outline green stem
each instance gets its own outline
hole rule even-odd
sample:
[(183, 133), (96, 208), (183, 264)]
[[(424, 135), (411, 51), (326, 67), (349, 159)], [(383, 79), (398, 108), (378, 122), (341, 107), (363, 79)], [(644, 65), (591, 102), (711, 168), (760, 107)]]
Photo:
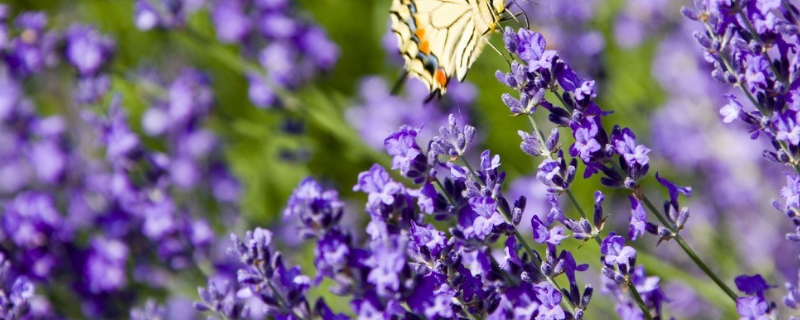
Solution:
[(668, 228), (673, 232), (676, 241), (683, 250), (695, 263), (699, 268), (711, 278), (713, 282), (723, 290), (727, 296), (736, 301), (738, 297), (733, 290), (730, 289), (708, 266), (703, 260), (699, 258), (695, 252), (689, 246), (671, 224), (667, 223), (667, 220), (663, 217), (659, 211), (646, 196), (643, 196), (643, 201), (650, 211)]
[(641, 296), (636, 288), (631, 281), (627, 281), (627, 286), (629, 290), (639, 306), (643, 313), (645, 317), (649, 320), (654, 320), (654, 319), (648, 310)]

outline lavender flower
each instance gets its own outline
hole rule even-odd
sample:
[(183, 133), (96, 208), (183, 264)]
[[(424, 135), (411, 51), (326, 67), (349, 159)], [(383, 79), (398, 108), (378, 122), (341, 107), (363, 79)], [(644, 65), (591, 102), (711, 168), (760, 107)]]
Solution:
[(113, 292), (122, 288), (126, 285), (127, 280), (126, 271), (126, 263), (129, 251), (126, 245), (119, 240), (109, 239), (99, 237), (91, 240), (91, 251), (86, 261), (84, 273), (85, 279), (87, 279), (89, 290), (94, 293), (106, 292), (107, 291)]
[(66, 44), (65, 54), (70, 63), (76, 68), (81, 76), (93, 76), (107, 63), (113, 54), (115, 45), (113, 40), (101, 34), (95, 29), (89, 26), (77, 25), (73, 25), (67, 31), (65, 35), (67, 46)]
[[(14, 277), (11, 273), (11, 264), (4, 254), (0, 253), (0, 283), (5, 284), (0, 287), (0, 318), (13, 320), (18, 319), (24, 319), (30, 310), (30, 305), (29, 301), (34, 295), (35, 287), (33, 283), (28, 280), (25, 276)], [(10, 287), (5, 286), (10, 283)]]
[(312, 179), (304, 179), (299, 185), (288, 201), (287, 207), (284, 210), (284, 218), (297, 218), (301, 224), (301, 234), (305, 237), (311, 237), (324, 234), (341, 220), (343, 203), (338, 198), (338, 193), (334, 190), (324, 190), (317, 182)]

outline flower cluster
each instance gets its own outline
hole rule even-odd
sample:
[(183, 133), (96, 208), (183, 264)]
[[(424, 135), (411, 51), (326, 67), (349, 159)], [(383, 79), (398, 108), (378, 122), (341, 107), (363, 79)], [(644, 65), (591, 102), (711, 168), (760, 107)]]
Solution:
[[(522, 151), (534, 157), (544, 157), (536, 176), (548, 188), (553, 206), (550, 216), (555, 217), (579, 239), (587, 241), (593, 238), (600, 244), (606, 266), (603, 273), (613, 282), (627, 284), (627, 288), (637, 288), (637, 282), (652, 284), (635, 290), (633, 296), (638, 300), (641, 310), (631, 309), (635, 304), (621, 299), (618, 311), (625, 314), (646, 312), (648, 316), (660, 316), (663, 294), (655, 281), (645, 281), (644, 268), (635, 268), (635, 250), (623, 246), (624, 238), (610, 234), (601, 244), (599, 236), (604, 226), (602, 207), (603, 195), (598, 192), (595, 196), (596, 209), (592, 224), (577, 203), (569, 187), (576, 173), (579, 159), (585, 166), (583, 178), (602, 173), (601, 183), (610, 188), (624, 188), (630, 190), (631, 212), (628, 237), (634, 241), (645, 233), (656, 235), (660, 242), (677, 238), (679, 245), (689, 256), (697, 256), (680, 237), (679, 232), (684, 228), (689, 217), (689, 208), (679, 206), (679, 195), (691, 196), (691, 188), (679, 186), (657, 174), (655, 176), (668, 192), (669, 200), (664, 201), (663, 214), (651, 204), (639, 182), (646, 177), (650, 167), (649, 148), (639, 143), (633, 129), (614, 126), (609, 135), (602, 125), (602, 118), (609, 114), (595, 103), (595, 82), (580, 77), (555, 51), (546, 49), (546, 43), (542, 35), (525, 29), (516, 32), (507, 27), (504, 36), (506, 48), (516, 59), (510, 63), (511, 73), (499, 71), (495, 74), (500, 82), (518, 91), (519, 98), (506, 94), (501, 98), (514, 116), (527, 116), (533, 125), (534, 133), (520, 132)], [(548, 119), (557, 126), (569, 129), (575, 141), (569, 148), (569, 155), (574, 158), (568, 163), (558, 145), (559, 130), (555, 128), (547, 139), (539, 129), (532, 114), (541, 107), (549, 112)], [(581, 220), (565, 219), (558, 206), (557, 195), (566, 193), (582, 215)], [(706, 273), (734, 299), (734, 294), (711, 272)], [(648, 221), (645, 207), (660, 220), (661, 225)], [(545, 95), (548, 91), (554, 93), (560, 104), (549, 102)], [(706, 264), (697, 259), (702, 268)], [(632, 275), (638, 271), (638, 278)]]
[[(798, 58), (793, 49), (798, 43), (797, 35), (800, 31), (797, 22), (799, 10), (791, 3), (778, 1), (734, 1), (720, 2), (696, 1), (694, 8), (682, 7), (681, 12), (685, 17), (702, 25), (702, 29), (692, 34), (703, 50), (704, 57), (713, 67), (711, 77), (721, 83), (739, 88), (739, 95), (727, 94), (723, 96), (728, 102), (719, 110), (723, 123), (731, 123), (737, 120), (744, 122), (752, 140), (763, 135), (772, 147), (763, 151), (763, 158), (798, 170), (799, 142), (797, 135), (800, 129), (797, 125), (798, 103)], [(765, 300), (763, 293), (769, 287), (759, 274), (751, 277), (743, 276), (736, 279), (737, 287), (749, 296), (737, 299), (737, 309), (741, 316), (750, 318), (765, 317), (774, 312), (775, 306)], [(773, 203), (775, 208), (786, 214), (796, 227), (800, 222), (797, 218), (796, 191), (797, 174), (788, 174), (786, 186), (780, 191), (785, 204)], [(787, 283), (787, 294), (784, 300), (786, 307), (795, 308), (796, 290), (791, 283)], [(785, 236), (790, 241), (797, 242), (795, 232)]]
[(208, 2), (193, 0), (137, 0), (135, 4), (135, 23), (138, 29), (144, 31), (159, 28), (171, 30), (185, 28), (197, 40), (208, 42), (199, 32), (186, 25), (186, 20), (189, 15), (206, 5), (216, 30), (217, 39), (221, 42), (239, 45), (243, 55), (241, 59), (246, 60), (246, 71), (237, 65), (237, 71), (245, 71), (249, 84), (248, 94), (251, 102), (259, 108), (264, 108), (281, 105), (280, 91), (293, 90), (306, 83), (319, 73), (332, 69), (339, 56), (339, 48), (327, 36), (324, 30), (309, 21), (298, 18), (292, 3), (288, 0), (266, 1), (242, 0), (217, 0)]
[[(39, 12), (22, 12), (9, 24), (8, 7), (0, 6), (0, 28), (8, 34), (1, 48), (0, 76), (4, 93), (0, 103), (0, 170), (4, 178), (0, 185), (0, 204), (4, 211), (0, 219), (0, 243), (5, 253), (3, 260), (15, 264), (14, 275), (31, 282), (53, 284), (54, 279), (68, 279), (64, 288), (48, 285), (42, 287), (49, 294), (67, 289), (68, 299), (89, 317), (119, 317), (128, 312), (133, 300), (110, 304), (134, 293), (133, 284), (164, 290), (167, 274), (196, 269), (197, 262), (206, 260), (214, 237), (210, 222), (198, 216), (202, 203), (186, 200), (182, 193), (208, 194), (211, 203), (230, 214), (237, 210), (239, 184), (221, 161), (219, 144), (214, 134), (202, 128), (213, 104), (213, 97), (206, 79), (196, 71), (186, 71), (169, 88), (168, 97), (153, 102), (153, 109), (167, 110), (168, 118), (157, 119), (150, 111), (143, 124), (144, 132), (164, 140), (154, 149), (144, 137), (137, 134), (121, 105), (121, 98), (113, 98), (107, 110), (95, 113), (87, 108), (102, 104), (111, 83), (105, 72), (113, 57), (115, 42), (89, 25), (74, 24), (62, 34), (47, 30), (47, 16)], [(39, 114), (23, 82), (33, 78), (49, 78), (51, 70), (63, 62), (78, 74), (72, 91), (74, 105), (64, 104), (68, 110), (83, 117)], [(12, 316), (32, 290), (15, 290), (7, 295), (12, 301), (3, 305)], [(36, 317), (47, 317), (51, 310), (48, 302), (42, 296), (36, 303)], [(158, 121), (162, 122), (162, 132), (156, 131)], [(62, 315), (62, 310), (54, 310), (53, 315)]]
[[(284, 215), (299, 222), (300, 235), (316, 239), (315, 262), (318, 277), (313, 281), (299, 274), (299, 269), (284, 269), (280, 255), (269, 248), (271, 233), (260, 229), (248, 234), (245, 243), (236, 239), (233, 251), (247, 267), (239, 271), (238, 281), (259, 297), (274, 316), (283, 317), (332, 319), (321, 312), (320, 301), (313, 310), (303, 296), (310, 285), (329, 277), (335, 284), (331, 289), (334, 294), (351, 297), (351, 307), (354, 314), (363, 319), (381, 318), (402, 319), (416, 318), (411, 314), (424, 315), (427, 319), (492, 318), (581, 319), (594, 291), (590, 285), (581, 291), (575, 273), (587, 270), (588, 265), (577, 264), (570, 251), (558, 250), (562, 240), (566, 238), (561, 227), (550, 227), (537, 217), (532, 220), (532, 239), (547, 246), (545, 255), (533, 251), (524, 236), (515, 231), (525, 208), (525, 197), (520, 197), (511, 205), (503, 194), (505, 174), (500, 168), (500, 158), (486, 151), (481, 154), (479, 168), (475, 171), (465, 157), (475, 136), (475, 127), (460, 126), (451, 114), (449, 121), (429, 143), (426, 151), (417, 142), (417, 129), (405, 125), (385, 139), (386, 150), (393, 158), (393, 168), (417, 187), (411, 188), (393, 179), (383, 167), (376, 165), (359, 175), (355, 190), (368, 194), (365, 209), (371, 219), (365, 230), (370, 238), (361, 246), (339, 224), (343, 207), (335, 191), (324, 189), (318, 182), (308, 179), (301, 182), (287, 204)], [(210, 289), (202, 289), (198, 309), (225, 312), (226, 317), (234, 319), (242, 301), (225, 300), (223, 292), (212, 296)], [(498, 261), (491, 252), (491, 244), (505, 237), (505, 257)], [(445, 233), (426, 220), (427, 215), (455, 224)], [(570, 289), (561, 289), (553, 279), (566, 274)]]
[(252, 70), (246, 75), (249, 82), (249, 98), (255, 106), (263, 108), (281, 104), (275, 90), (294, 89), (310, 80), (317, 73), (330, 70), (339, 58), (339, 48), (328, 39), (324, 30), (310, 22), (297, 18), (291, 3), (285, 0), (270, 1), (235, 0), (233, 1), (215, 1), (210, 9), (213, 20), (216, 26), (217, 38), (223, 42), (239, 44), (243, 49), (246, 58), (255, 60), (264, 71)]

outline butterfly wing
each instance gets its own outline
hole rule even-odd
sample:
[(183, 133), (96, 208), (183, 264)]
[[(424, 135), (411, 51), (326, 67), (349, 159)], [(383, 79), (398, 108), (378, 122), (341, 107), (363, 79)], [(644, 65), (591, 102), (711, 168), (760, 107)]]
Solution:
[[(394, 0), (391, 11), (392, 28), (398, 39), (399, 49), (405, 60), (405, 67), (409, 74), (422, 80), (428, 87), (432, 94), (436, 93), (443, 94), (451, 77), (455, 75), (459, 82), (463, 80), (469, 68), (480, 53), (484, 45), (482, 37), (490, 31), (490, 26), (482, 20), (476, 23), (476, 19), (486, 18), (476, 14), (475, 5), (466, 0)], [(487, 0), (478, 0), (479, 3)]]

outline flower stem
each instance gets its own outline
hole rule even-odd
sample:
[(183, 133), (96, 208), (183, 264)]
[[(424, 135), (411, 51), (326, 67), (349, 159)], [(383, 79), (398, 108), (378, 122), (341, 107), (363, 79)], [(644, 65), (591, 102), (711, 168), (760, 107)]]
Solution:
[[(552, 160), (554, 159), (551, 152), (547, 148), (544, 135), (539, 129), (537, 123), (531, 114), (528, 114), (528, 118), (532, 126), (534, 131), (539, 138), (540, 145), (543, 153), (548, 159)], [(573, 205), (577, 210), (583, 219), (590, 221), (587, 215), (580, 204), (578, 203), (576, 198), (571, 190), (567, 188), (566, 193), (570, 200)], [(599, 232), (594, 233), (593, 237), (598, 244), (602, 244), (602, 240), (600, 239)], [(562, 97), (558, 93), (557, 96)], [(596, 229), (596, 225), (592, 227)]]
[(713, 272), (703, 260), (699, 258), (695, 252), (693, 251), (676, 230), (661, 214), (652, 203), (647, 196), (643, 196), (642, 200), (651, 212), (668, 228), (673, 232), (676, 241), (683, 250), (698, 266), (706, 274), (725, 292), (728, 297), (735, 301), (738, 297), (733, 290), (732, 290)]
[(627, 285), (628, 288), (634, 298), (642, 311), (645, 317), (649, 320), (654, 320), (654, 319), (648, 310), (641, 296), (635, 286), (631, 281), (626, 281)]

